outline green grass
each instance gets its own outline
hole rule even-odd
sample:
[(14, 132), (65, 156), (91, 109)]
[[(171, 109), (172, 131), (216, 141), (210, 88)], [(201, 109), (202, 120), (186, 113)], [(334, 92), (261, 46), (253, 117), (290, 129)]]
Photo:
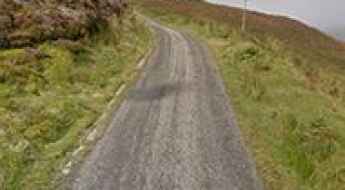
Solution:
[[(345, 188), (345, 112), (344, 107), (345, 103), (343, 95), (345, 82), (343, 66), (338, 64), (345, 62), (336, 55), (327, 54), (327, 60), (337, 60), (334, 62), (324, 63), (325, 59), (321, 59), (322, 63), (310, 64), (318, 58), (313, 49), (305, 49), (300, 54), (291, 49), (280, 39), (273, 34), (267, 33), (263, 36), (257, 37), (255, 32), (241, 33), (238, 27), (224, 23), (207, 16), (199, 17), (200, 13), (191, 8), (186, 12), (175, 9), (183, 7), (183, 3), (174, 7), (171, 2), (161, 1), (153, 6), (152, 1), (140, 2), (138, 9), (165, 24), (193, 34), (208, 43), (217, 58), (219, 68), (231, 99), (244, 140), (256, 161), (258, 173), (264, 182), (266, 189), (277, 190), (340, 190)], [(199, 7), (196, 2), (195, 7)]]
[(266, 42), (266, 47), (259, 47), (255, 44), (239, 38), (239, 39), (229, 40), (217, 53), (220, 63), (220, 68), (232, 99), (240, 126), (246, 137), (247, 144), (251, 145), (255, 155), (259, 169), (269, 187), (273, 189), (281, 189), (282, 185), (287, 189), (340, 189), (345, 183), (338, 178), (342, 171), (337, 170), (345, 165), (340, 156), (344, 154), (344, 146), (345, 134), (343, 129), (345, 118), (344, 110), (340, 107), (338, 111), (332, 111), (331, 102), (328, 97), (307, 87), (307, 80), (303, 73), (294, 64), (290, 57), (285, 55), (281, 48), (273, 42)]
[(135, 67), (138, 59), (147, 52), (150, 42), (150, 33), (141, 21), (137, 20), (131, 13), (123, 18), (121, 25), (116, 18), (109, 27), (100, 27), (98, 33), (87, 39), (78, 42), (66, 41), (47, 42), (38, 46), (39, 54), (35, 56), (26, 50), (22, 49), (0, 50), (0, 189), (8, 190), (21, 189), (54, 189), (54, 177), (60, 172), (66, 155), (74, 149), (84, 134), (85, 130), (89, 129), (102, 113), (109, 102), (114, 98), (115, 92), (121, 84), (128, 82), (134, 78), (136, 71)]

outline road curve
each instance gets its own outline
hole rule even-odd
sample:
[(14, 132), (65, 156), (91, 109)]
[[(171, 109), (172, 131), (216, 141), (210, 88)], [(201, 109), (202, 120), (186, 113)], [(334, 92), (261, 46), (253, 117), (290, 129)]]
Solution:
[(255, 168), (241, 142), (239, 130), (235, 124), (224, 87), (206, 47), (189, 36), (151, 22), (151, 26), (155, 29), (157, 37), (157, 47), (151, 56), (137, 84), (130, 90), (126, 99), (115, 113), (111, 125), (105, 135), (96, 145), (79, 169), (71, 184), (71, 189), (76, 190), (259, 190), (263, 188), (255, 173)]

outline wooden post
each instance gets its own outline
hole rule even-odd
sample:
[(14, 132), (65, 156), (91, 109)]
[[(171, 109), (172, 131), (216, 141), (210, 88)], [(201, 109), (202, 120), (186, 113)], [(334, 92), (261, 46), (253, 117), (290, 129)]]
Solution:
[(247, 17), (246, 19), (247, 15), (247, 4), (248, 0), (244, 0), (243, 14), (242, 17), (242, 24), (241, 28), (242, 32), (245, 32), (246, 31), (246, 27)]

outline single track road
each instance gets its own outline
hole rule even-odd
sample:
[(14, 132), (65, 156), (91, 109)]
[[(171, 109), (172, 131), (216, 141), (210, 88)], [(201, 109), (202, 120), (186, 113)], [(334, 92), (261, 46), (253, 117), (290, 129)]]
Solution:
[(72, 190), (261, 190), (262, 186), (255, 173), (255, 166), (248, 155), (242, 143), (239, 130), (235, 123), (228, 99), (221, 79), (218, 74), (214, 61), (206, 46), (186, 34), (178, 32), (149, 21), (156, 32), (157, 40), (156, 48), (143, 69), (140, 79), (129, 91), (127, 96), (115, 113), (111, 124), (104, 136), (95, 146), (78, 169), (70, 185)]

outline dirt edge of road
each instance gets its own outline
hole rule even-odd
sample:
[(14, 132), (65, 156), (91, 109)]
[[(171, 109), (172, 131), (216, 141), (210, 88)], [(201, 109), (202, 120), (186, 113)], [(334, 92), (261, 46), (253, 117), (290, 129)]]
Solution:
[[(114, 96), (112, 100), (108, 103), (102, 115), (98, 118), (90, 129), (87, 130), (81, 138), (80, 142), (68, 156), (66, 156), (66, 159), (58, 171), (62, 171), (56, 175), (56, 189), (61, 190), (65, 190), (69, 180), (71, 180), (74, 174), (82, 164), (86, 157), (94, 147), (100, 139), (102, 139), (106, 132), (111, 126), (111, 122), (115, 112), (119, 107), (128, 93), (128, 91), (132, 85), (134, 85), (139, 78), (142, 72), (149, 60), (156, 45), (153, 39), (148, 50), (146, 54), (139, 59), (138, 58), (136, 69), (132, 74), (131, 79), (124, 83), (114, 92)], [(150, 30), (153, 36), (154, 30)]]

